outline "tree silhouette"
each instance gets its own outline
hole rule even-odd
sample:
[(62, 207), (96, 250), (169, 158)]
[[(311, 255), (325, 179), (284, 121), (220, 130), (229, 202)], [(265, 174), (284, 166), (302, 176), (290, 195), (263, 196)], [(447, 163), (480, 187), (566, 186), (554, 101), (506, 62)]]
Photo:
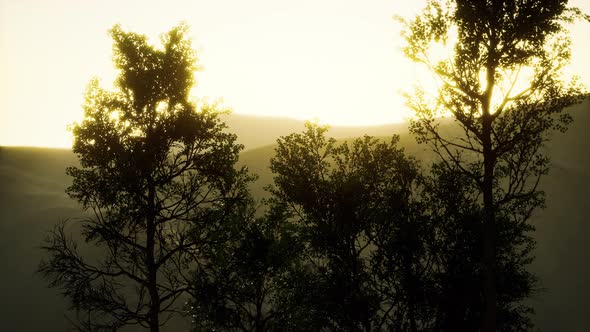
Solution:
[[(422, 240), (419, 234), (420, 220), (414, 218), (412, 200), (413, 186), (418, 173), (416, 162), (406, 157), (401, 149), (397, 148), (397, 135), (388, 144), (367, 136), (350, 143), (336, 144), (335, 140), (325, 136), (326, 128), (307, 123), (304, 133), (290, 135), (279, 139), (275, 157), (271, 158), (271, 169), (274, 174), (274, 186), (270, 189), (273, 196), (271, 208), (285, 210), (290, 221), (299, 228), (300, 237), (306, 249), (302, 255), (304, 272), (292, 282), (296, 286), (283, 302), (292, 307), (291, 325), (303, 325), (303, 329), (322, 330), (366, 331), (394, 328), (395, 324), (408, 330), (418, 315), (416, 293), (420, 288), (414, 280), (420, 279), (417, 263), (420, 259)], [(416, 242), (409, 240), (409, 233), (420, 237)], [(401, 272), (382, 269), (397, 266)]]
[[(420, 199), (425, 210), (423, 212), (430, 221), (426, 230), (434, 235), (427, 238), (427, 247), (429, 266), (428, 290), (430, 317), (426, 322), (432, 331), (478, 331), (483, 310), (483, 300), (481, 296), (481, 279), (483, 271), (480, 267), (482, 239), (481, 224), (483, 217), (483, 211), (480, 201), (480, 191), (476, 184), (459, 169), (450, 169), (443, 163), (434, 164), (428, 177), (423, 177)], [(532, 260), (532, 251), (535, 243), (529, 233), (534, 228), (526, 223), (515, 222), (510, 215), (497, 214), (497, 250), (496, 265), (498, 277), (498, 331), (529, 331), (533, 325), (530, 316), (532, 309), (529, 303), (522, 303), (533, 292), (535, 279), (526, 267)]]
[[(543, 205), (543, 192), (538, 189), (540, 177), (548, 172), (548, 159), (541, 149), (553, 130), (564, 131), (571, 120), (570, 116), (561, 112), (564, 108), (580, 101), (582, 89), (574, 81), (568, 83), (561, 79), (560, 72), (569, 59), (569, 40), (564, 24), (583, 16), (578, 9), (567, 7), (567, 0), (494, 1), (490, 0), (457, 1), (429, 1), (425, 10), (411, 21), (401, 20), (405, 24), (406, 54), (410, 59), (424, 65), (435, 77), (439, 86), (438, 93), (431, 97), (426, 91), (419, 89), (408, 98), (408, 103), (415, 111), (417, 119), (412, 122), (411, 131), (420, 143), (428, 143), (449, 169), (458, 169), (471, 179), (481, 193), (482, 218), (481, 237), (482, 290), (485, 308), (481, 323), (481, 331), (495, 331), (502, 328), (497, 327), (497, 308), (502, 299), (496, 290), (503, 277), (498, 272), (498, 245), (499, 219), (508, 218), (516, 225), (525, 224), (534, 210)], [(451, 114), (455, 124), (460, 128), (461, 135), (451, 136), (439, 126), (438, 115)], [(452, 43), (453, 51), (450, 59), (436, 60), (432, 45)]]
[(231, 214), (247, 197), (245, 187), (250, 178), (244, 170), (236, 170), (234, 166), (242, 146), (235, 143), (235, 135), (227, 133), (214, 106), (189, 100), (189, 92), (193, 85), (196, 57), (186, 36), (187, 27), (181, 24), (162, 36), (162, 48), (157, 48), (149, 44), (146, 36), (124, 31), (117, 25), (109, 31), (114, 41), (114, 62), (119, 74), (113, 91), (102, 89), (96, 79), (91, 82), (86, 92), (83, 121), (73, 126), (73, 151), (77, 154), (81, 167), (69, 167), (66, 172), (73, 177), (73, 183), (67, 190), (68, 194), (90, 212), (88, 218), (78, 221), (84, 240), (93, 249), (91, 254), (83, 255), (63, 224), (58, 225), (48, 236), (43, 248), (49, 257), (40, 264), (39, 271), (54, 287), (60, 287), (78, 314), (78, 328), (82, 330), (115, 330), (125, 325), (136, 323), (155, 332), (170, 318), (184, 311), (184, 295), (191, 287), (191, 283), (205, 252), (223, 236), (224, 223), (231, 222)]
[(204, 268), (205, 272), (196, 275), (190, 312), (193, 318), (193, 323), (195, 331), (269, 331), (284, 330), (290, 312), (282, 302), (283, 293), (294, 287), (292, 275), (297, 269), (296, 260), (303, 248), (292, 225), (286, 223), (281, 211), (269, 210), (267, 216), (255, 218), (254, 209), (250, 208), (237, 215), (233, 227), (226, 230), (226, 241), (221, 242), (206, 253), (208, 263)]

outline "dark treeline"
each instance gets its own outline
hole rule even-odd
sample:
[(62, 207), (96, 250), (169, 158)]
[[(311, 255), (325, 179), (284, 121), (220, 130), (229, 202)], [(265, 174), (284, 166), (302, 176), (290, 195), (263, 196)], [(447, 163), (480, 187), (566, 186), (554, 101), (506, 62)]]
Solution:
[[(426, 177), (421, 171), (417, 161), (406, 156), (397, 145), (397, 136), (387, 143), (367, 136), (340, 145), (326, 135), (326, 128), (308, 124), (305, 132), (282, 137), (270, 166), (275, 175), (264, 217), (255, 218), (253, 208), (241, 218), (236, 234), (211, 251), (209, 272), (196, 279), (196, 295), (190, 307), (196, 330), (257, 331), (291, 330), (296, 331), (324, 330), (333, 331), (475, 331), (479, 329), (482, 312), (480, 255), (482, 214), (477, 189), (471, 181), (456, 170), (449, 170), (436, 163)], [(530, 308), (520, 302), (532, 292), (534, 277), (525, 270), (534, 243), (528, 234), (530, 226), (505, 220), (498, 235), (499, 273), (503, 279), (498, 290), (503, 302), (499, 303), (499, 323), (505, 331), (526, 331), (530, 326)]]
[[(583, 88), (557, 79), (570, 54), (562, 23), (584, 16), (577, 9), (566, 8), (567, 1), (537, 1), (518, 2), (498, 1), (454, 1), (444, 6), (434, 0), (413, 21), (405, 21), (406, 55), (431, 70), (443, 85), (432, 99), (422, 90), (409, 97), (408, 103), (417, 113), (410, 130), (419, 142), (429, 145), (439, 158), (430, 165), (421, 164), (398, 147), (398, 135), (384, 140), (367, 136), (340, 143), (328, 136), (326, 128), (308, 122), (303, 132), (281, 137), (269, 166), (274, 176), (267, 200), (259, 201), (248, 192), (257, 175), (235, 165), (242, 147), (221, 119), (219, 106), (190, 98), (197, 60), (183, 24), (163, 35), (161, 48), (153, 47), (145, 36), (112, 28), (114, 63), (119, 72), (114, 91), (103, 89), (96, 80), (89, 83), (84, 103), (84, 120), (73, 126), (74, 149), (81, 166), (66, 169), (74, 181), (66, 192), (87, 211), (87, 218), (60, 223), (47, 236), (39, 273), (70, 300), (72, 324), (81, 331), (116, 330), (133, 324), (156, 332), (174, 320), (187, 320), (194, 331), (526, 331), (532, 329), (532, 309), (525, 301), (536, 290), (536, 277), (526, 270), (533, 257), (531, 214), (544, 205), (544, 193), (537, 188), (540, 178), (547, 173), (549, 160), (542, 150), (552, 130), (565, 130), (572, 118), (560, 111), (582, 99)], [(454, 58), (432, 64), (428, 56), (430, 43), (445, 41), (455, 29), (458, 35)], [(439, 127), (439, 115), (451, 113), (460, 136), (451, 136)], [(531, 68), (532, 79), (522, 91), (514, 91), (514, 73)], [(497, 102), (491, 94), (504, 90)]]

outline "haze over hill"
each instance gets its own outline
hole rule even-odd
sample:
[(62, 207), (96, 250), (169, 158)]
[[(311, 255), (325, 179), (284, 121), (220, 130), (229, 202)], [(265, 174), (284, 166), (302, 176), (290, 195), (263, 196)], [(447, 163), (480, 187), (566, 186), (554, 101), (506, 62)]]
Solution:
[[(78, 206), (65, 195), (64, 190), (71, 181), (64, 171), (66, 167), (78, 163), (72, 152), (64, 149), (8, 148), (0, 148), (0, 261), (2, 265), (0, 277), (2, 300), (0, 306), (1, 328), (7, 331), (62, 331), (67, 329), (67, 322), (62, 315), (67, 304), (55, 289), (48, 289), (46, 283), (34, 274), (41, 257), (40, 245), (45, 232), (62, 219), (80, 217), (81, 212)], [(541, 290), (531, 299), (535, 306), (537, 327), (542, 331), (587, 331), (590, 324), (586, 303), (590, 293), (587, 277), (590, 272), (590, 248), (586, 237), (590, 232), (590, 211), (586, 207), (590, 193), (590, 100), (571, 108), (575, 121), (566, 135), (557, 134), (548, 146), (552, 159), (552, 170), (542, 183), (547, 193), (548, 208), (534, 215), (532, 223), (538, 228), (535, 236), (538, 240), (537, 259), (530, 268), (539, 274)], [(252, 190), (259, 198), (263, 193), (262, 188), (273, 180), (268, 167), (274, 149), (272, 145), (278, 137), (303, 130), (303, 121), (238, 115), (232, 115), (227, 118), (227, 123), (247, 150), (242, 153), (240, 163), (259, 175), (259, 179)], [(431, 156), (409, 136), (404, 123), (377, 127), (335, 127), (327, 134), (340, 139), (369, 134), (375, 136), (389, 136), (394, 133), (401, 134), (401, 144), (409, 154), (423, 160)]]
[[(269, 145), (274, 144), (278, 138), (295, 132), (301, 132), (304, 128), (304, 121), (286, 118), (276, 117), (264, 117), (258, 116), (237, 114), (233, 114), (221, 116), (229, 127), (229, 130), (238, 136), (238, 142), (244, 145), (246, 150), (254, 149)], [(374, 136), (390, 136), (394, 133), (406, 135), (408, 131), (406, 123), (394, 123), (390, 124), (371, 126), (330, 126), (330, 136), (340, 139), (354, 137), (358, 137), (367, 134)]]

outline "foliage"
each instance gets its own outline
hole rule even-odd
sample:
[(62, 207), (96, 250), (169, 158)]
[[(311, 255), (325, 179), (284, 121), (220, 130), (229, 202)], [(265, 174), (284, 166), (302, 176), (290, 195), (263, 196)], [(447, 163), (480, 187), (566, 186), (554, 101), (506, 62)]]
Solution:
[(305, 286), (294, 290), (290, 296), (306, 308), (305, 323), (315, 329), (340, 330), (378, 330), (395, 320), (395, 313), (384, 304), (392, 301), (404, 309), (410, 304), (405, 293), (409, 288), (395, 289), (382, 287), (385, 280), (398, 277), (404, 282), (408, 278), (413, 278), (417, 271), (406, 267), (406, 276), (396, 272), (394, 276), (380, 269), (389, 264), (380, 264), (386, 255), (395, 266), (402, 264), (385, 251), (385, 247), (377, 246), (387, 242), (395, 253), (406, 251), (410, 265), (421, 253), (408, 242), (402, 232), (411, 232), (402, 225), (414, 223), (405, 219), (410, 212), (412, 188), (418, 175), (416, 162), (405, 157), (403, 150), (397, 148), (398, 137), (394, 136), (391, 142), (385, 143), (367, 136), (352, 142), (337, 145), (334, 139), (325, 137), (326, 128), (308, 123), (303, 134), (293, 134), (279, 139), (275, 157), (271, 159), (271, 170), (275, 173), (274, 186), (270, 188), (273, 195), (271, 207), (287, 210), (290, 222), (298, 226), (306, 249), (302, 256), (306, 272)]
[(194, 329), (198, 331), (212, 330), (221, 331), (274, 331), (280, 328), (289, 312), (283, 312), (282, 293), (293, 287), (290, 283), (291, 272), (296, 270), (295, 260), (302, 248), (297, 235), (289, 224), (285, 223), (282, 214), (272, 210), (264, 217), (255, 218), (253, 205), (247, 209), (236, 215), (234, 224), (226, 229), (226, 239), (204, 254), (208, 263), (201, 267), (204, 273), (197, 274), (193, 284), (194, 289), (191, 293), (193, 297), (190, 312), (192, 316)]
[[(430, 1), (421, 15), (405, 23), (406, 55), (432, 72), (440, 88), (433, 97), (419, 88), (407, 101), (417, 114), (410, 127), (418, 142), (428, 144), (440, 159), (425, 176), (414, 159), (406, 157), (395, 135), (389, 143), (368, 136), (339, 144), (326, 136), (327, 128), (307, 123), (305, 131), (280, 138), (270, 168), (275, 175), (265, 215), (258, 214), (246, 187), (254, 178), (235, 166), (242, 147), (219, 119), (216, 106), (189, 100), (197, 61), (182, 24), (162, 36), (160, 49), (149, 44), (145, 36), (112, 28), (114, 63), (119, 72), (114, 91), (105, 90), (96, 79), (87, 86), (83, 121), (73, 126), (74, 146), (81, 166), (66, 169), (74, 181), (67, 191), (90, 215), (76, 224), (62, 223), (49, 233), (43, 248), (49, 254), (38, 269), (53, 287), (61, 288), (77, 315), (79, 330), (114, 330), (133, 323), (156, 331), (174, 316), (190, 314), (194, 330), (245, 331), (478, 331), (524, 331), (531, 328), (530, 309), (523, 301), (532, 293), (536, 278), (526, 270), (534, 247), (529, 220), (533, 212), (544, 205), (544, 194), (538, 187), (541, 177), (548, 172), (549, 161), (543, 149), (553, 130), (565, 131), (572, 118), (561, 110), (581, 100), (583, 91), (576, 81), (566, 82), (559, 74), (569, 59), (569, 42), (564, 24), (584, 16), (578, 9), (568, 8), (565, 0), (490, 1)], [(433, 59), (432, 46), (453, 44), (451, 59)], [(451, 134), (441, 128), (440, 115), (450, 115), (461, 134)], [(70, 227), (79, 227), (86, 245), (81, 249), (68, 233)]]
[(117, 25), (110, 32), (113, 39), (114, 62), (119, 74), (114, 91), (102, 89), (96, 79), (91, 82), (86, 93), (83, 121), (72, 127), (74, 138), (73, 151), (77, 154), (81, 167), (69, 167), (66, 172), (74, 178), (66, 193), (90, 212), (89, 217), (78, 222), (87, 245), (96, 247), (90, 256), (81, 254), (76, 243), (68, 236), (64, 225), (58, 225), (48, 236), (43, 248), (49, 255), (41, 264), (38, 271), (55, 287), (59, 287), (71, 301), (71, 306), (78, 314), (79, 328), (83, 330), (113, 330), (128, 324), (137, 324), (155, 331), (173, 316), (182, 313), (183, 299), (190, 288), (191, 274), (202, 258), (202, 252), (215, 245), (229, 216), (246, 198), (245, 186), (251, 178), (244, 170), (237, 170), (233, 167), (243, 146), (235, 143), (236, 137), (226, 132), (224, 124), (220, 122), (215, 106), (201, 105), (189, 100), (189, 92), (193, 85), (196, 57), (186, 36), (187, 28), (183, 24), (163, 35), (161, 49), (150, 45), (145, 36), (124, 31)]
[[(440, 88), (433, 97), (421, 88), (408, 97), (408, 105), (415, 110), (416, 118), (410, 127), (418, 142), (429, 144), (449, 170), (460, 170), (482, 194), (479, 204), (482, 210), (481, 246), (482, 288), (485, 308), (481, 323), (482, 331), (505, 330), (503, 326), (495, 326), (502, 321), (497, 308), (505, 304), (500, 289), (505, 276), (500, 263), (504, 256), (503, 250), (517, 251), (521, 244), (517, 240), (501, 250), (503, 231), (518, 233), (517, 238), (526, 238), (525, 232), (532, 228), (524, 226), (535, 209), (544, 206), (543, 192), (538, 189), (540, 178), (547, 173), (549, 160), (542, 148), (553, 130), (565, 131), (571, 120), (570, 115), (562, 113), (563, 109), (580, 101), (584, 91), (575, 81), (565, 82), (559, 74), (570, 58), (569, 41), (565, 24), (577, 18), (589, 18), (575, 8), (567, 8), (567, 0), (485, 1), (429, 1), (425, 11), (411, 21), (401, 20), (405, 25), (406, 56), (423, 65), (433, 74)], [(453, 136), (441, 130), (438, 116), (451, 114), (454, 122), (460, 129), (461, 135)], [(437, 44), (453, 47), (450, 59), (435, 60), (433, 47)], [(522, 297), (511, 298), (515, 306)], [(531, 290), (530, 284), (522, 289)]]
[[(458, 169), (448, 169), (443, 163), (433, 164), (430, 176), (424, 179), (421, 197), (426, 214), (431, 221), (429, 231), (435, 234), (427, 240), (430, 264), (432, 290), (429, 294), (432, 313), (430, 324), (435, 331), (478, 331), (484, 306), (481, 295), (481, 282), (482, 276), (481, 259), (483, 210), (480, 204), (480, 193), (478, 187)], [(499, 296), (498, 307), (498, 325), (501, 331), (528, 331), (532, 326), (530, 315), (532, 310), (529, 304), (522, 302), (532, 293), (536, 278), (527, 270), (527, 266), (532, 260), (532, 251), (535, 243), (530, 234), (533, 229), (531, 225), (514, 221), (510, 212), (506, 215), (497, 214), (497, 234), (496, 281)]]
[[(271, 168), (275, 173), (271, 208), (287, 211), (288, 222), (296, 226), (306, 248), (300, 257), (302, 270), (291, 272), (291, 290), (280, 289), (283, 311), (294, 312), (283, 327), (302, 326), (315, 330), (372, 331), (388, 330), (399, 331), (478, 331), (483, 308), (480, 293), (481, 268), (480, 261), (483, 211), (480, 202), (479, 188), (459, 169), (448, 169), (444, 163), (434, 164), (428, 175), (421, 175), (417, 163), (396, 147), (397, 136), (389, 144), (369, 137), (339, 144), (325, 136), (326, 128), (308, 124), (304, 133), (290, 135), (279, 140), (276, 155), (271, 161)], [(529, 307), (518, 303), (530, 294), (534, 278), (524, 267), (531, 261), (530, 254), (534, 244), (528, 233), (531, 227), (516, 220), (508, 213), (498, 216), (498, 258), (499, 320), (504, 331), (523, 331), (530, 328)]]

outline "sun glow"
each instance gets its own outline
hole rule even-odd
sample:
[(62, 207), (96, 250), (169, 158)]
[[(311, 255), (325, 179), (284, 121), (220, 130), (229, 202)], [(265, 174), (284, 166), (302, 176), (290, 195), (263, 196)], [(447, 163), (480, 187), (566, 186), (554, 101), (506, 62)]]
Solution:
[[(223, 105), (232, 108), (235, 113), (310, 119), (334, 125), (369, 125), (403, 121), (413, 114), (406, 107), (402, 92), (411, 92), (412, 84), (429, 79), (418, 67), (405, 58), (401, 50), (403, 42), (399, 34), (401, 26), (391, 18), (395, 15), (411, 17), (423, 7), (425, 1), (370, 0), (281, 1), (271, 0), (174, 0), (168, 1), (110, 0), (91, 2), (71, 0), (0, 0), (0, 69), (3, 74), (0, 80), (0, 145), (22, 145), (71, 147), (71, 135), (66, 129), (68, 125), (81, 119), (84, 90), (92, 77), (100, 77), (102, 86), (108, 88), (117, 75), (111, 60), (112, 43), (106, 31), (119, 22), (125, 29), (147, 34), (152, 42), (157, 43), (159, 35), (184, 20), (189, 26), (202, 70), (196, 73), (197, 87), (193, 90), (197, 97), (223, 98)], [(586, 62), (590, 55), (590, 46), (584, 41), (590, 33), (590, 24), (580, 23), (572, 27), (573, 53), (571, 71), (582, 77), (582, 82), (590, 87), (590, 70)], [(569, 2), (590, 12), (590, 4), (582, 0)]]

